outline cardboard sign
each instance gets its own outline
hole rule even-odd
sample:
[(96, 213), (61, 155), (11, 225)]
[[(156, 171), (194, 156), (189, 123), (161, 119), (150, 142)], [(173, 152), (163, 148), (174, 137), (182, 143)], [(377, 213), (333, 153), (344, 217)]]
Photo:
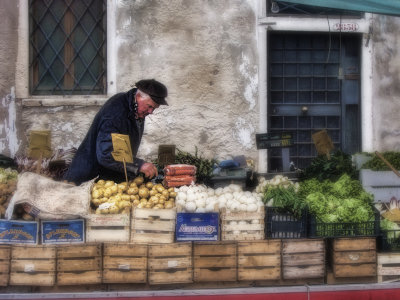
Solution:
[(51, 135), (49, 130), (44, 130), (42, 131), (30, 131), (29, 137), (28, 156), (29, 157), (35, 159), (50, 158), (52, 154), (51, 147)]
[(312, 135), (312, 138), (316, 147), (317, 152), (321, 155), (327, 155), (329, 159), (330, 157), (330, 151), (334, 149), (334, 146), (331, 139), (328, 134), (326, 130), (322, 130), (322, 131), (317, 132)]
[(111, 134), (112, 138), (113, 150), (112, 155), (114, 159), (114, 160), (126, 163), (133, 163), (133, 158), (131, 146), (129, 136), (127, 135), (113, 133)]

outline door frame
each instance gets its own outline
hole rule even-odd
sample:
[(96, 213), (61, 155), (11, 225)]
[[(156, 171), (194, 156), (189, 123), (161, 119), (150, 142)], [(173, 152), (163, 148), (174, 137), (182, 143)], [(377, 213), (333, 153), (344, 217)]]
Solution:
[[(362, 34), (361, 49), (360, 77), (361, 91), (360, 107), (361, 115), (361, 151), (372, 152), (373, 144), (372, 103), (372, 46), (372, 41), (371, 32), (373, 16), (369, 13), (365, 13), (363, 18), (357, 19), (350, 18), (342, 19), (335, 17), (314, 18), (304, 17), (267, 16), (266, 1), (260, 0), (258, 3), (258, 17), (257, 32), (259, 59), (259, 110), (259, 120), (258, 133), (263, 133), (268, 132), (268, 99), (267, 95), (268, 87), (268, 81), (267, 40), (268, 31), (294, 31), (300, 32), (304, 31), (313, 32), (334, 32), (335, 24), (353, 24), (351, 32)], [(258, 150), (258, 173), (263, 174), (268, 173), (268, 153), (266, 149)], [(342, 32), (349, 32), (342, 29)]]

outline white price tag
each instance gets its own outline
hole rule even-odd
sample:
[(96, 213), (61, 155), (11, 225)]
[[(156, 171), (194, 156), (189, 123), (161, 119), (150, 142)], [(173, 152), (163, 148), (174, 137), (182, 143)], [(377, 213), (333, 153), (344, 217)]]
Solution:
[(168, 261), (168, 268), (173, 268), (178, 266), (178, 261), (174, 260), (175, 261)]
[(24, 268), (24, 272), (29, 273), (31, 273), (35, 271), (35, 267), (34, 264), (25, 264)]

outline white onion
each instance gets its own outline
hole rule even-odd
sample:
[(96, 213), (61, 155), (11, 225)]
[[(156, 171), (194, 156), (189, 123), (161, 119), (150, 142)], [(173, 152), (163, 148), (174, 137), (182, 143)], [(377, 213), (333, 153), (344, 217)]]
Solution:
[(202, 213), (206, 212), (205, 208), (203, 207), (196, 207), (198, 208), (194, 211), (197, 213)]
[(191, 202), (187, 202), (185, 205), (185, 207), (186, 211), (190, 212), (194, 212), (196, 209), (196, 205), (195, 203), (190, 201)]
[(219, 196), (219, 195), (223, 194), (223, 188), (217, 188), (215, 191), (215, 195)]

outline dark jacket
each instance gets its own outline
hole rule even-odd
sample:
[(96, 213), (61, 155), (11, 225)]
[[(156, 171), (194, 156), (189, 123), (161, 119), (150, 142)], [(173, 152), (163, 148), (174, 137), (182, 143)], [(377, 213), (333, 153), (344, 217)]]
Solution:
[(68, 170), (64, 176), (65, 180), (79, 184), (99, 176), (99, 178), (107, 180), (113, 180), (118, 182), (125, 181), (123, 163), (114, 160), (111, 154), (113, 149), (111, 133), (116, 133), (129, 135), (132, 150), (134, 157), (134, 162), (126, 164), (129, 178), (136, 176), (140, 168), (144, 162), (142, 159), (135, 158), (142, 138), (144, 127), (144, 120), (137, 120), (135, 117), (134, 97), (137, 89), (135, 88), (127, 92), (116, 94), (107, 101), (96, 115), (90, 128), (85, 138), (79, 147), (75, 156)]

